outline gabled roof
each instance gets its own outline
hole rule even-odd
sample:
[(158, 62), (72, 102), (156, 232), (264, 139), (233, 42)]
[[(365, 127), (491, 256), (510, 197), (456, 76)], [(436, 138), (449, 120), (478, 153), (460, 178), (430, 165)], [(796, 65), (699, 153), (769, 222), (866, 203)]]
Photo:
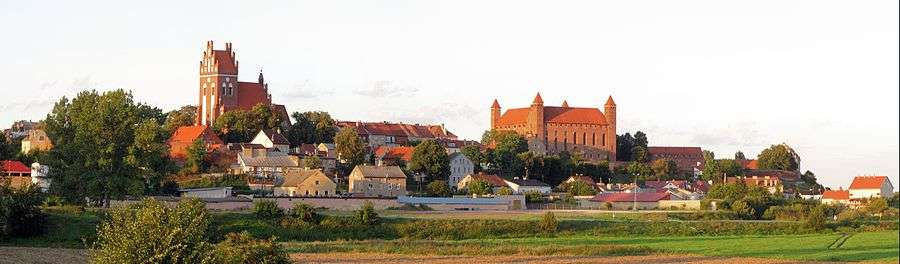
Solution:
[(362, 122), (340, 121), (336, 123), (340, 128), (349, 127), (354, 127), (359, 135), (379, 135), (399, 137), (425, 138), (442, 139), (456, 139), (456, 135), (446, 130), (443, 125), (429, 125), (411, 124), (380, 122)]
[(298, 167), (299, 165), (292, 157), (287, 155), (280, 152), (269, 152), (264, 156), (259, 156), (255, 157), (247, 156), (243, 155), (243, 153), (238, 153), (239, 160), (242, 160), (244, 165), (251, 167), (270, 167), (279, 168), (294, 167)]
[(406, 176), (401, 169), (397, 166), (378, 166), (362, 165), (358, 165), (353, 171), (359, 170), (364, 178), (401, 178), (405, 179)]
[(31, 173), (31, 169), (27, 166), (21, 162), (16, 160), (4, 160), (0, 162), (0, 172), (9, 173)]
[(744, 172), (744, 176), (749, 177), (755, 176), (760, 177), (770, 176), (771, 177), (777, 177), (781, 180), (788, 181), (795, 181), (800, 179), (800, 174), (794, 171), (776, 170), (748, 170)]
[(237, 69), (234, 58), (231, 52), (224, 50), (213, 50), (215, 61), (218, 65), (217, 72), (224, 74), (237, 74)]
[(472, 180), (483, 180), (490, 184), (493, 187), (507, 187), (507, 185), (505, 181), (500, 177), (496, 175), (479, 173), (480, 174), (471, 174)]
[(290, 142), (281, 134), (273, 130), (269, 129), (264, 129), (259, 132), (262, 133), (268, 138), (275, 144), (282, 145), (290, 145)]
[(404, 146), (397, 147), (379, 146), (375, 151), (375, 156), (384, 159), (400, 159), (407, 162), (411, 161), (412, 154), (415, 148), (414, 147)]
[(687, 182), (683, 180), (672, 180), (670, 181), (645, 181), (644, 186), (647, 188), (659, 190), (664, 188), (664, 187), (670, 183), (679, 188), (686, 189), (687, 185)]
[(670, 194), (665, 192), (660, 193), (656, 192), (637, 192), (635, 193), (601, 193), (592, 198), (591, 201), (598, 202), (657, 202), (661, 200), (666, 200), (670, 198)]
[(591, 177), (582, 175), (575, 175), (568, 177), (570, 178), (566, 180), (567, 182), (571, 180), (585, 183), (587, 184), (593, 188), (595, 188), (596, 183)]
[[(548, 123), (569, 124), (582, 124), (607, 125), (606, 117), (599, 109), (595, 108), (564, 107), (544, 106), (544, 122)], [(503, 125), (522, 124), (526, 123), (530, 108), (516, 108), (507, 110), (498, 121), (498, 125)]]
[(237, 107), (243, 110), (248, 111), (252, 110), (252, 108), (258, 104), (262, 104), (267, 105), (271, 104), (269, 95), (263, 85), (257, 82), (237, 82), (237, 96), (238, 102)]
[(288, 170), (283, 173), (284, 181), (278, 187), (294, 187), (302, 183), (311, 177), (317, 177), (319, 176), (324, 178), (330, 180), (322, 171), (317, 169), (318, 170)]
[(849, 188), (850, 189), (880, 189), (885, 181), (890, 182), (886, 176), (855, 176)]
[(209, 127), (205, 125), (198, 125), (196, 126), (184, 126), (177, 128), (173, 134), (168, 141), (171, 142), (187, 142), (189, 143), (201, 137), (206, 129)]
[(531, 179), (513, 179), (507, 181), (510, 182), (519, 186), (540, 187), (550, 187), (549, 185), (540, 181)]
[(825, 190), (822, 194), (822, 199), (844, 200), (848, 200), (850, 199), (850, 195), (849, 190)]

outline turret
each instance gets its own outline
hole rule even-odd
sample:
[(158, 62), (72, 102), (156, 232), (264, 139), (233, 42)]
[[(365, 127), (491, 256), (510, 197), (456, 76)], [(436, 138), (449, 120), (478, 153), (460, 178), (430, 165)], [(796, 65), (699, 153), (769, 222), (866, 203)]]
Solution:
[(491, 130), (496, 129), (499, 123), (499, 121), (501, 114), (501, 108), (497, 100), (498, 99), (495, 99), (491, 107)]
[(526, 127), (529, 128), (529, 134), (542, 142), (544, 139), (545, 132), (544, 119), (544, 106), (542, 98), (538, 92), (531, 105), (527, 121)]
[(616, 139), (616, 105), (612, 97), (609, 96), (604, 106), (604, 113), (606, 120), (608, 124), (608, 129), (606, 133), (606, 143), (610, 152), (610, 161), (615, 161), (616, 159), (617, 146)]
[(564, 100), (561, 105), (561, 107), (566, 108), (570, 107), (569, 106), (567, 102), (567, 100)]

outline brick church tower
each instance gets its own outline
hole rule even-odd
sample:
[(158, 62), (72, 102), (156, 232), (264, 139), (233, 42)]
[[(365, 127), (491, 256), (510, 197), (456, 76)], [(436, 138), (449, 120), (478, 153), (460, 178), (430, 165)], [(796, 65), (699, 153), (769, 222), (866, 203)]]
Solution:
[(578, 153), (586, 160), (595, 162), (602, 160), (615, 161), (616, 147), (616, 106), (611, 96), (607, 99), (602, 112), (599, 108), (591, 107), (570, 107), (566, 100), (559, 106), (546, 106), (539, 92), (529, 107), (510, 109), (501, 114), (499, 102), (495, 99), (491, 107), (491, 129), (501, 131), (513, 131), (525, 137), (528, 142), (529, 150), (542, 154), (556, 154), (561, 152)]
[(271, 107), (278, 112), (284, 111), (283, 115), (287, 116), (283, 106), (271, 104), (271, 96), (268, 91), (268, 86), (264, 81), (262, 71), (259, 75), (257, 82), (238, 82), (239, 64), (235, 57), (235, 53), (232, 49), (232, 43), (225, 43), (225, 50), (215, 50), (213, 41), (208, 41), (199, 66), (199, 96), (196, 124), (201, 125), (212, 125), (217, 117), (228, 111), (238, 109), (249, 111), (255, 106), (259, 104)]

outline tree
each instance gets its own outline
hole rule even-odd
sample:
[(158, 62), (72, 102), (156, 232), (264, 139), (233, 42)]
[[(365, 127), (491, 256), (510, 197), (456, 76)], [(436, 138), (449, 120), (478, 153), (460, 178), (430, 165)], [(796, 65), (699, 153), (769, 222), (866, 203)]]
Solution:
[(317, 156), (311, 155), (312, 156), (307, 156), (303, 158), (302, 163), (303, 161), (303, 166), (307, 169), (318, 169), (322, 168), (322, 163), (321, 159)]
[(731, 208), (732, 211), (740, 216), (745, 219), (752, 219), (756, 213), (755, 209), (749, 205), (746, 201), (742, 200), (739, 200), (732, 203)]
[(806, 227), (815, 230), (821, 230), (824, 228), (826, 220), (826, 211), (824, 205), (817, 205), (811, 209), (808, 215), (804, 224)]
[(429, 183), (426, 187), (427, 194), (431, 197), (448, 197), (452, 194), (452, 190), (449, 187), (446, 181), (437, 180)]
[(883, 198), (871, 198), (866, 205), (866, 210), (872, 214), (877, 215), (878, 215), (880, 220), (884, 213), (888, 208), (888, 203), (887, 199)]
[(646, 134), (640, 131), (637, 131), (634, 135), (634, 146), (638, 146), (642, 147), (646, 149), (648, 148), (648, 140)]
[(12, 188), (0, 182), (0, 238), (17, 237), (29, 237), (39, 235), (43, 233), (45, 229), (46, 216), (41, 210), (41, 205), (44, 201), (45, 197), (39, 188), (35, 185), (26, 186), (25, 188)]
[(795, 157), (796, 153), (785, 144), (781, 144), (779, 145), (773, 145), (761, 152), (757, 157), (759, 169), (768, 169), (781, 170), (794, 171), (798, 169), (799, 162)]
[(408, 167), (411, 171), (427, 175), (433, 180), (446, 180), (450, 174), (449, 158), (445, 149), (434, 140), (429, 140), (423, 141), (415, 147), (412, 153)]
[[(147, 193), (158, 194), (163, 190), (162, 185), (168, 173), (174, 171), (174, 165), (168, 157), (168, 146), (164, 143), (169, 136), (168, 132), (154, 120), (148, 119), (139, 124), (135, 130), (134, 141), (127, 149), (128, 154), (125, 158), (125, 162), (129, 167), (135, 169), (134, 173), (138, 178), (143, 179), (143, 188)], [(138, 189), (134, 192), (140, 194)], [(190, 148), (187, 153), (190, 155)], [(203, 149), (205, 155), (206, 148)]]
[(486, 181), (480, 179), (469, 182), (466, 187), (468, 195), (486, 195), (491, 194), (492, 188), (490, 184)]
[(481, 151), (480, 147), (476, 145), (467, 145), (462, 148), (461, 151), (467, 158), (473, 162), (474, 166), (474, 173), (482, 172), (482, 165), (485, 161), (485, 155)]
[(660, 159), (656, 160), (651, 164), (651, 168), (654, 176), (656, 176), (657, 180), (669, 180), (674, 178), (678, 171), (677, 167), (677, 163), (673, 160), (663, 158), (665, 159)]
[(527, 142), (524, 137), (512, 131), (494, 131), (490, 133), (490, 141), (496, 146), (491, 153), (491, 165), (501, 176), (517, 176), (522, 173), (524, 166), (517, 155), (528, 151), (528, 147)]
[(504, 186), (504, 187), (499, 188), (496, 193), (496, 195), (511, 195), (513, 194), (513, 190), (511, 188), (507, 187)]
[(207, 160), (207, 151), (206, 147), (201, 139), (195, 139), (186, 149), (186, 158), (184, 167), (182, 169), (183, 173), (193, 174), (205, 172), (209, 166), (209, 162)]
[(339, 160), (343, 163), (349, 163), (351, 169), (357, 165), (362, 164), (365, 158), (365, 146), (360, 138), (356, 129), (351, 127), (347, 127), (340, 130), (334, 137), (335, 147), (335, 151), (337, 152)]
[(552, 212), (546, 212), (542, 218), (542, 219), (539, 225), (539, 228), (542, 232), (550, 234), (554, 233), (558, 230), (559, 224), (557, 220)]
[(746, 160), (746, 158), (743, 152), (739, 151), (737, 151), (734, 156), (734, 159), (737, 160)]
[(295, 203), (292, 208), (289, 215), (291, 217), (307, 223), (313, 224), (317, 224), (321, 217), (312, 206), (304, 203)]
[(10, 142), (7, 139), (4, 133), (0, 133), (0, 160), (7, 160), (12, 159), (13, 155)]
[(744, 175), (744, 169), (743, 165), (736, 161), (731, 159), (721, 159), (715, 160), (707, 160), (704, 165), (703, 175), (702, 176), (704, 180), (711, 180), (715, 182), (722, 182), (724, 176), (737, 176)]
[(632, 150), (635, 146), (634, 142), (635, 138), (629, 133), (625, 133), (624, 135), (617, 135), (617, 139), (616, 141), (617, 147), (616, 160), (621, 161), (632, 161)]
[(294, 147), (305, 143), (333, 143), (334, 137), (336, 133), (335, 127), (336, 123), (327, 112), (319, 111), (311, 111), (309, 112), (295, 112), (291, 115), (295, 121), (285, 135)]
[(635, 161), (633, 161), (627, 167), (626, 171), (633, 176), (637, 175), (639, 181), (643, 181), (647, 179), (654, 174), (650, 167), (643, 163)]
[(271, 107), (263, 104), (258, 104), (249, 111), (240, 110), (240, 109), (228, 111), (217, 117), (213, 125), (213, 129), (219, 137), (227, 143), (249, 142), (260, 130), (266, 129), (279, 131), (281, 129), (282, 119), (281, 115), (273, 112)]
[(380, 222), (380, 218), (375, 211), (372, 202), (366, 201), (354, 214), (354, 218), (358, 224), (363, 225), (369, 226), (376, 225)]
[(179, 127), (185, 126), (189, 126), (193, 125), (196, 121), (197, 107), (192, 105), (187, 105), (175, 110), (165, 113), (165, 121), (162, 128), (166, 131), (166, 135), (171, 135)]
[(596, 194), (596, 191), (593, 186), (581, 181), (575, 181), (570, 183), (564, 183), (560, 186), (562, 190), (566, 191), (570, 196), (591, 196)]

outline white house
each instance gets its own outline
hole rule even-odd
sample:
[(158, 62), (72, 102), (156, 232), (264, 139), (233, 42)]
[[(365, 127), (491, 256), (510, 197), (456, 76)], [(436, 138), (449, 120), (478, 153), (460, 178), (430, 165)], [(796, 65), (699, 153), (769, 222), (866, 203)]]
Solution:
[(511, 189), (517, 194), (522, 194), (526, 192), (535, 191), (539, 192), (542, 194), (548, 194), (552, 192), (552, 187), (545, 183), (535, 180), (516, 178), (512, 180), (504, 180)]
[(450, 167), (451, 173), (448, 178), (448, 185), (451, 187), (457, 187), (458, 183), (467, 175), (474, 173), (474, 163), (464, 155), (459, 152), (449, 155)]
[(888, 177), (886, 176), (856, 176), (853, 180), (849, 188), (850, 196), (851, 200), (860, 199), (878, 197), (891, 198), (893, 195), (893, 187)]
[(258, 144), (268, 149), (276, 149), (281, 152), (288, 153), (290, 149), (290, 142), (282, 135), (272, 130), (264, 129), (259, 132), (254, 138), (251, 142), (251, 144)]
[(50, 180), (47, 176), (50, 168), (46, 165), (42, 165), (36, 162), (31, 164), (31, 175), (32, 183), (38, 186), (43, 192), (48, 192), (50, 184)]
[(183, 189), (179, 191), (182, 197), (203, 198), (226, 198), (232, 196), (232, 187), (215, 187), (211, 188), (201, 188), (187, 189)]

